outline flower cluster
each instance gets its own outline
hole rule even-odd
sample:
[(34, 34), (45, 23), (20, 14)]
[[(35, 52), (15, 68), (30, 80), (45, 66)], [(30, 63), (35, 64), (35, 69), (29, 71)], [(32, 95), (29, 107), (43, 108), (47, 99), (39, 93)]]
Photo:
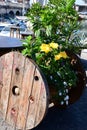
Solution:
[[(24, 44), (25, 48), (23, 51), (23, 53), (28, 55), (29, 56), (33, 59), (35, 60), (35, 61), (41, 69), (45, 76), (47, 80), (49, 87), (53, 86), (57, 93), (53, 98), (55, 98), (62, 106), (65, 102), (66, 105), (68, 105), (69, 97), (68, 93), (70, 88), (76, 86), (76, 83), (77, 79), (76, 74), (73, 68), (73, 64), (71, 64), (71, 59), (67, 54), (65, 50), (57, 43), (53, 42), (49, 43), (41, 43), (37, 44), (37, 42), (35, 43), (30, 40), (30, 44), (29, 41), (29, 39), (27, 45), (26, 43)], [(29, 49), (26, 49), (26, 45), (27, 47)]]
[(57, 49), (58, 48), (58, 44), (56, 43), (52, 43), (48, 44), (42, 44), (40, 48), (42, 49), (40, 50), (46, 53), (50, 52), (51, 50), (51, 48)]
[[(54, 42), (47, 44), (42, 44), (40, 47), (41, 51), (47, 53), (51, 52), (53, 48), (54, 49), (58, 49), (58, 46), (60, 46), (56, 43), (52, 43)], [(60, 60), (60, 58), (64, 58), (64, 59), (68, 58), (68, 57), (65, 51), (63, 51), (55, 55), (55, 60)]]

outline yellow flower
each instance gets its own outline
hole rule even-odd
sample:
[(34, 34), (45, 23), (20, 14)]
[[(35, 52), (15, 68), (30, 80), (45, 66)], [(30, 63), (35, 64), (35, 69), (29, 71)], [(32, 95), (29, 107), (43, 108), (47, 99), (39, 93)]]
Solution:
[(55, 55), (55, 60), (60, 60), (60, 58), (64, 58), (64, 59), (68, 58), (68, 57), (65, 51), (61, 52), (59, 54)]
[(50, 52), (50, 50), (51, 50), (49, 45), (47, 44), (42, 44), (40, 47), (41, 51), (45, 52), (46, 53)]
[(61, 52), (60, 53), (61, 57), (65, 58), (64, 59), (68, 58), (68, 57), (65, 51)]
[(55, 55), (55, 60), (60, 60), (61, 56), (60, 52), (58, 55)]
[(55, 49), (59, 48), (58, 47), (58, 43), (53, 43), (53, 42), (49, 44), (50, 46), (51, 47)]

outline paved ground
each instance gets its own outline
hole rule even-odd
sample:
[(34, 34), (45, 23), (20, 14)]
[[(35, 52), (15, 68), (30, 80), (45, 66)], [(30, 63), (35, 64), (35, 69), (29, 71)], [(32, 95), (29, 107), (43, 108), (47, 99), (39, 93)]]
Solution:
[(49, 109), (48, 113), (46, 117), (40, 125), (36, 128), (33, 130), (87, 130), (87, 88), (85, 88), (84, 92), (80, 99), (74, 104), (63, 110), (57, 108), (53, 108)]
[[(62, 110), (58, 108), (55, 108), (53, 107), (49, 109), (47, 114), (44, 120), (35, 128), (32, 130), (87, 130), (87, 87), (85, 87), (85, 88), (82, 95), (78, 101), (72, 105), (71, 105), (67, 108)], [(0, 130), (13, 130), (15, 129), (5, 123), (0, 117)], [(81, 55), (83, 66), (84, 64), (85, 72), (87, 69), (87, 62), (86, 57), (87, 59), (87, 53), (82, 52), (84, 53)]]

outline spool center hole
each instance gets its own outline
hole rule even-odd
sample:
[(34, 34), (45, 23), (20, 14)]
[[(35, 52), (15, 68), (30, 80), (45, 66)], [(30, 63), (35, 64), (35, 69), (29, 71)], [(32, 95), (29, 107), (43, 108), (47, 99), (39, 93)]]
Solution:
[(13, 95), (17, 96), (21, 93), (18, 91), (20, 91), (18, 86), (13, 86), (12, 91)]

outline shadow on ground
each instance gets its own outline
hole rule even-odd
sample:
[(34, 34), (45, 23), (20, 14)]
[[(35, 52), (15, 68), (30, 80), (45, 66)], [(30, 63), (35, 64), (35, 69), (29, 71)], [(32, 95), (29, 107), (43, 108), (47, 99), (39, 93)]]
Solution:
[(49, 109), (47, 114), (44, 120), (35, 128), (32, 130), (87, 130), (87, 88), (85, 88), (83, 93), (79, 100), (75, 103), (72, 105), (71, 105), (65, 109), (62, 109), (62, 110), (58, 108), (56, 108), (54, 107)]
[(85, 70), (86, 72), (87, 70), (87, 60), (85, 59), (81, 59), (82, 64)]

